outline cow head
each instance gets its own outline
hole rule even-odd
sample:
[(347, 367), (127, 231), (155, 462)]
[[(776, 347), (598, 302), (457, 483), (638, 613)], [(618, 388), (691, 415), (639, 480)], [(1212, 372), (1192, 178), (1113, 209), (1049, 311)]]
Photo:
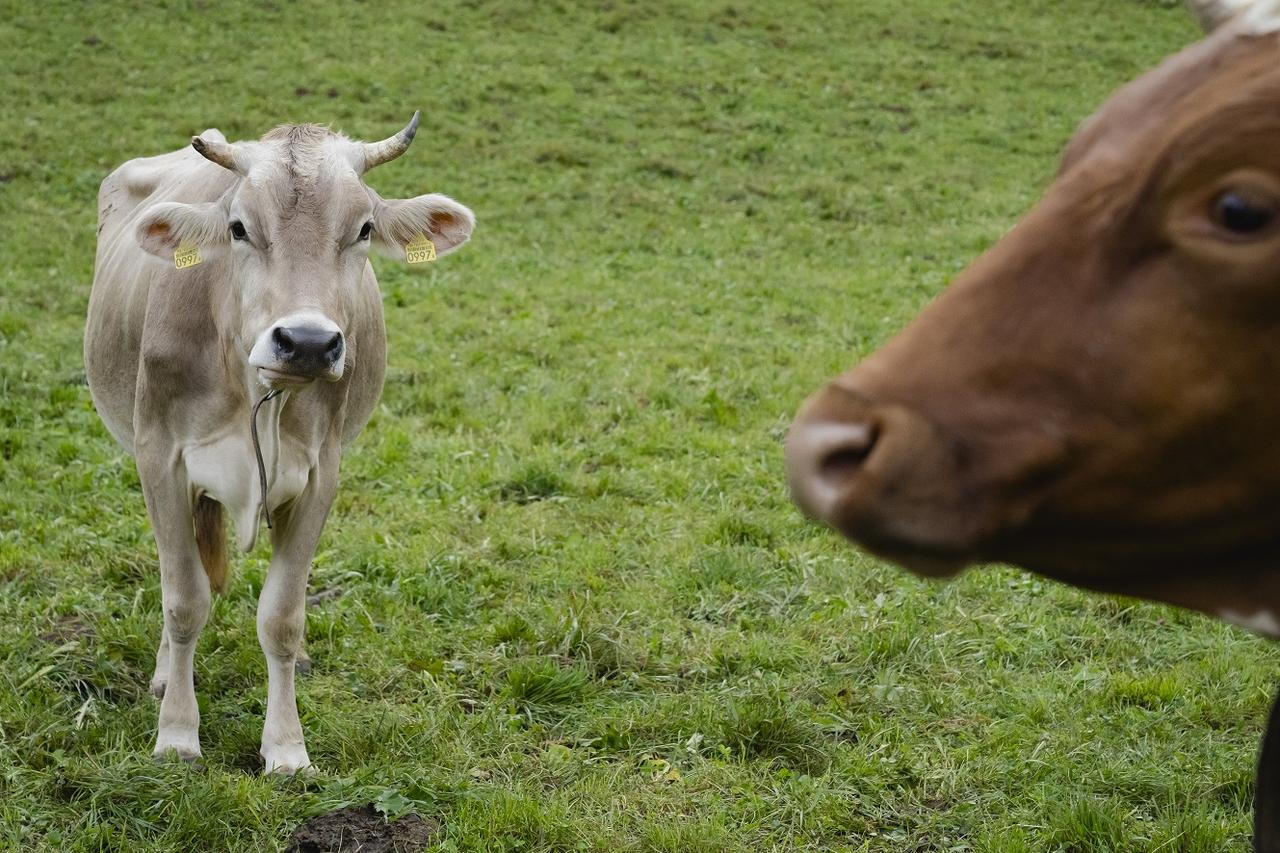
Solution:
[(204, 257), (221, 256), (229, 265), (238, 329), (229, 330), (242, 345), (247, 362), (261, 384), (271, 388), (298, 387), (317, 379), (336, 381), (342, 378), (348, 354), (344, 334), (356, 303), (370, 245), (403, 259), (407, 243), (424, 236), (441, 256), (468, 240), (475, 220), (470, 210), (444, 195), (428, 194), (405, 200), (384, 199), (362, 182), (363, 173), (402, 154), (413, 141), (420, 117), (416, 112), (408, 126), (391, 138), (377, 143), (358, 143), (318, 125), (279, 126), (257, 142), (229, 144), (214, 131), (192, 139), (193, 148), (210, 161), (234, 173), (238, 178), (217, 202), (199, 204), (161, 203), (148, 210), (137, 227), (138, 240), (147, 251), (169, 260), (183, 246), (195, 247)]
[(888, 344), (808, 400), (787, 437), (787, 463), (792, 492), (804, 510), (872, 550), (925, 575), (949, 575), (974, 562), (1007, 561), (1080, 585), (1183, 604), (1280, 633), (1280, 579), (1269, 573), (1280, 557), (1280, 1), (1212, 0), (1194, 4), (1213, 34), (1121, 90), (1079, 130), (1067, 149), (1059, 174), (1038, 206)]

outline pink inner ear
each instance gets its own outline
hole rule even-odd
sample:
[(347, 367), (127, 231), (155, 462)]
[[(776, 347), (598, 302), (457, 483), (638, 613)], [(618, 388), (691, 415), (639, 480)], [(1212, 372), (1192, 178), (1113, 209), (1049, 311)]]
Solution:
[(168, 223), (164, 222), (153, 222), (148, 225), (146, 229), (146, 236), (149, 241), (153, 241), (158, 244), (170, 242), (171, 229)]
[(430, 215), (428, 229), (433, 233), (440, 233), (456, 224), (456, 217), (449, 213), (445, 212), (437, 212)]

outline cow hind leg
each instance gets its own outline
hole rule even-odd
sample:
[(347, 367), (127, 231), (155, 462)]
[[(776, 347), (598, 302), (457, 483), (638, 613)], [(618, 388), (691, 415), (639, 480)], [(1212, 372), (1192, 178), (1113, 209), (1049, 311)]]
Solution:
[(312, 668), (312, 662), (305, 648), (305, 639), (300, 644), (296, 655), (295, 666), (295, 673), (302, 676), (307, 676), (311, 674)]
[(163, 699), (168, 679), (169, 669), (169, 644), (167, 634), (161, 629), (161, 639), (157, 651), (155, 669), (150, 684), (150, 693), (158, 699)]

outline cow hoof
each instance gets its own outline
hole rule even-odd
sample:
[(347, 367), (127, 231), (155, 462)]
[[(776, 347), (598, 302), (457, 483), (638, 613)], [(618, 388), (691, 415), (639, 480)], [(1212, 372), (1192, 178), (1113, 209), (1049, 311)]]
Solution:
[(186, 741), (177, 741), (173, 742), (164, 742), (157, 744), (152, 755), (154, 761), (162, 763), (166, 763), (176, 759), (191, 765), (196, 765), (203, 756), (198, 744), (193, 744)]
[(309, 777), (316, 775), (317, 771), (310, 761), (305, 749), (301, 747), (280, 747), (263, 753), (265, 775)]

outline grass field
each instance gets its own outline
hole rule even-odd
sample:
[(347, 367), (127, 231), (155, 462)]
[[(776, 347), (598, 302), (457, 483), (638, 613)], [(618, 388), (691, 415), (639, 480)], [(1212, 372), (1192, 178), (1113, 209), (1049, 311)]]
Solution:
[[(1079, 593), (1008, 569), (983, 569), (947, 586), (928, 585), (851, 549), (795, 512), (783, 489), (780, 440), (799, 402), (822, 381), (881, 343), (1038, 197), (1071, 130), (1109, 91), (1196, 36), (1180, 7), (1155, 0), (923, 0), (819, 2), (426, 2), (17, 4), (0, 13), (5, 82), (0, 120), (0, 848), (20, 850), (277, 850), (305, 818), (368, 802), (393, 819), (420, 814), (443, 850), (832, 850), (907, 853), (1216, 853), (1247, 850), (1254, 756), (1280, 657), (1264, 640), (1183, 612)], [(390, 362), (384, 404), (344, 462), (344, 484), (314, 568), (307, 637), (315, 672), (299, 684), (303, 723), (320, 775), (310, 781), (261, 778), (257, 751), (266, 681), (252, 616), (268, 555), (262, 547), (237, 561), (196, 656), (206, 762), (199, 768), (151, 763), (157, 705), (146, 689), (161, 623), (156, 558), (134, 467), (100, 425), (86, 389), (79, 346), (94, 253), (96, 187), (125, 158), (175, 149), (209, 125), (244, 139), (285, 121), (321, 121), (369, 139), (397, 131), (418, 107), (424, 126), (408, 155), (369, 177), (385, 196), (446, 191), (477, 211), (477, 236), (463, 251), (424, 270), (377, 259), (389, 324)]]

